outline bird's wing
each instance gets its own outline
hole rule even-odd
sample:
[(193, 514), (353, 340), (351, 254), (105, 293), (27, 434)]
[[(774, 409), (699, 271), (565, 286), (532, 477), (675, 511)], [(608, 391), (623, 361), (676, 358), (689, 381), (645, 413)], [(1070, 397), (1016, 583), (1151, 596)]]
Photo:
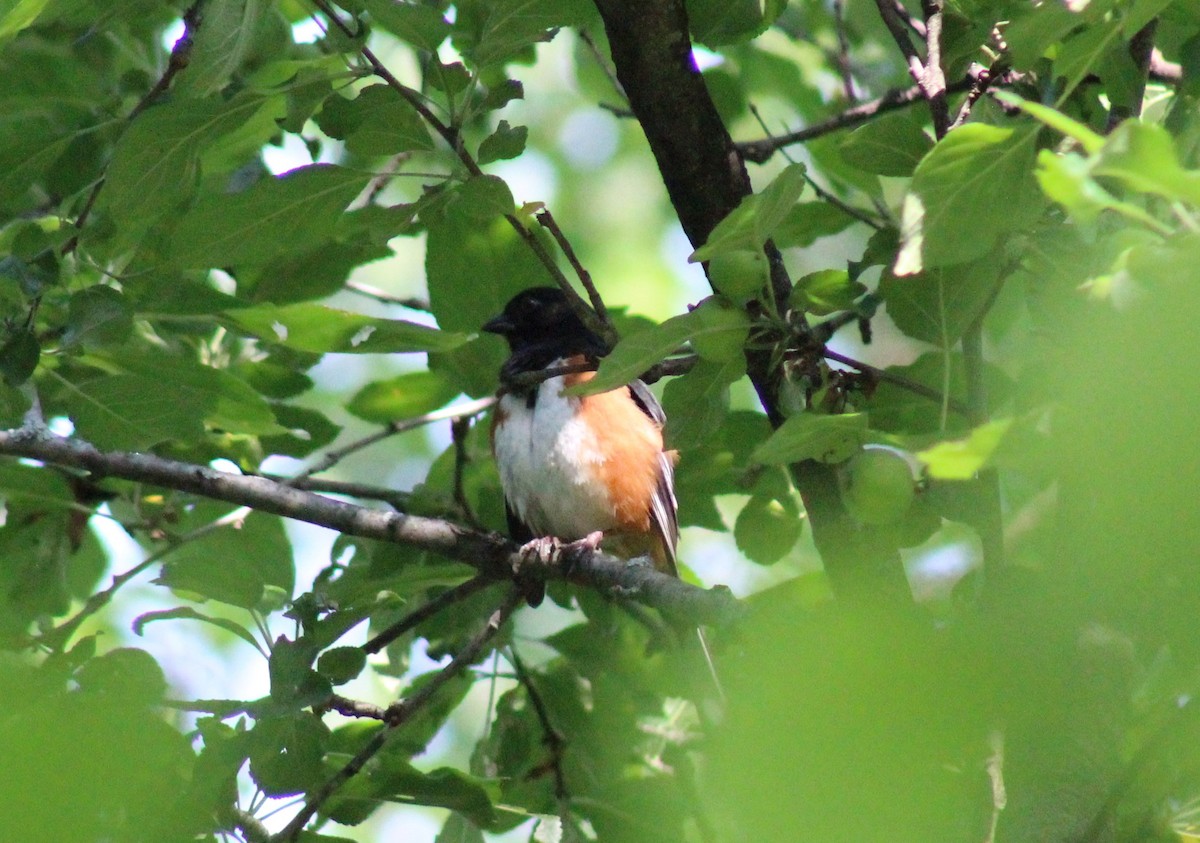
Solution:
[[(661, 541), (663, 555), (662, 564), (672, 575), (678, 576), (676, 557), (676, 548), (678, 537), (677, 502), (674, 490), (674, 473), (675, 451), (664, 451), (659, 456), (659, 474), (651, 505), (650, 517), (652, 526)], [(665, 425), (666, 417), (660, 402), (642, 381), (636, 379), (629, 386), (632, 397), (642, 411), (661, 428)]]

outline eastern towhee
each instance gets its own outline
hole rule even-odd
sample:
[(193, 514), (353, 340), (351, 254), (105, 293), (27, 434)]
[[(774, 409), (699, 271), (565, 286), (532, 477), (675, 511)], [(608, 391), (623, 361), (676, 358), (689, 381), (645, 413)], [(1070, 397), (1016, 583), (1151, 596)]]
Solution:
[(559, 375), (531, 384), (518, 376), (552, 367), (596, 363), (607, 351), (605, 343), (582, 323), (559, 288), (541, 287), (525, 290), (509, 301), (503, 312), (482, 327), (506, 338), (512, 353), (501, 369), (499, 401), (493, 415), (492, 446), (500, 476), (512, 538), (524, 542), (550, 536), (570, 543), (603, 533), (603, 548), (623, 557), (649, 556), (660, 570), (677, 576), (675, 550), (678, 533), (673, 485), (675, 452), (664, 450), (662, 430), (666, 418), (658, 401), (641, 380), (608, 392), (585, 396), (563, 396), (564, 389), (595, 377), (593, 371)]
[[(676, 549), (678, 530), (674, 477), (675, 451), (663, 449), (665, 415), (659, 401), (639, 379), (615, 390), (585, 396), (563, 395), (565, 388), (594, 378), (595, 371), (558, 374), (533, 383), (519, 376), (555, 367), (596, 363), (610, 349), (582, 323), (559, 288), (541, 287), (524, 290), (508, 302), (502, 313), (483, 325), (483, 329), (506, 338), (512, 352), (500, 371), (499, 401), (493, 415), (492, 447), (499, 473), (512, 539), (530, 543), (549, 538), (565, 541), (602, 540), (602, 548), (627, 559), (648, 555), (658, 570), (677, 576)], [(703, 631), (696, 630), (719, 697), (724, 698)], [(524, 585), (532, 606), (541, 601), (544, 589), (540, 583)]]

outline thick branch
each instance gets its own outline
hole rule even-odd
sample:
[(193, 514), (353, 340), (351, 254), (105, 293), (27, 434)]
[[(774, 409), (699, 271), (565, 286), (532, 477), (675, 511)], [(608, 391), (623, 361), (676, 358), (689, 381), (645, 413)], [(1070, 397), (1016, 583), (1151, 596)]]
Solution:
[[(705, 243), (714, 226), (753, 191), (742, 160), (719, 116), (691, 56), (688, 23), (683, 0), (595, 0), (606, 27), (616, 72), (646, 136), (683, 229), (695, 247)], [(793, 476), (803, 499), (826, 570), (839, 597), (858, 603), (911, 606), (911, 595), (893, 540), (877, 530), (860, 527), (843, 508), (833, 467), (810, 461), (794, 466)], [(748, 372), (773, 426), (784, 421), (776, 393), (781, 374), (768, 348), (747, 353)], [(779, 311), (784, 312), (791, 285), (778, 251), (769, 241), (764, 250), (772, 267), (771, 286)]]
[(85, 441), (55, 436), (37, 429), (0, 430), (0, 455), (28, 458), (87, 471), (98, 477), (115, 477), (191, 493), (330, 528), (345, 534), (410, 545), (466, 563), (495, 580), (511, 579), (518, 568), (525, 579), (567, 580), (608, 593), (626, 596), (700, 624), (724, 624), (739, 613), (739, 603), (725, 587), (703, 590), (645, 566), (629, 565), (627, 561), (600, 552), (569, 546), (559, 558), (545, 562), (521, 555), (519, 546), (495, 533), (471, 530), (447, 521), (367, 508), (306, 492), (263, 477), (239, 475), (141, 453), (102, 452)]

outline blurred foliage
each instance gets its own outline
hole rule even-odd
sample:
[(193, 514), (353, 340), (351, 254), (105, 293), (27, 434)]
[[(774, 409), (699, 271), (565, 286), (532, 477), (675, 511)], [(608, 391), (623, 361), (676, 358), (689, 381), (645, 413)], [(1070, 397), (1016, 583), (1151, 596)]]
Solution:
[[(946, 0), (941, 60), (963, 122), (938, 139), (924, 101), (883, 109), (775, 153), (751, 173), (759, 187), (693, 252), (717, 293), (702, 300), (646, 145), (610, 69), (600, 16), (586, 0), (339, 0), (336, 23), (302, 0), (27, 0), (0, 5), (0, 422), (47, 419), (94, 445), (255, 472), (295, 471), (310, 454), (494, 389), (505, 348), (477, 328), (521, 288), (552, 281), (530, 244), (559, 253), (535, 216), (546, 201), (615, 310), (623, 338), (592, 384), (620, 385), (686, 345), (700, 361), (663, 388), (677, 468), (685, 564), (715, 555), (749, 596), (746, 621), (715, 636), (727, 704), (717, 706), (692, 638), (650, 612), (554, 584), (555, 620), (529, 610), (483, 654), (501, 675), (468, 672), (448, 683), (322, 811), (328, 822), (300, 840), (383, 839), (381, 820), (421, 805), (439, 808), (440, 840), (598, 840), (1187, 841), (1200, 799), (1200, 634), (1196, 328), (1200, 314), (1200, 8), (1193, 0)], [(366, 624), (368, 638), (472, 575), (471, 568), (404, 547), (341, 537), (306, 592), (296, 561), (313, 553), (279, 518), (165, 489), (10, 459), (0, 463), (0, 758), (5, 838), (26, 841), (263, 840), (275, 807), (314, 791), (374, 737), (379, 724), (331, 714), (334, 690), (385, 706), (432, 681), (412, 664), (459, 653), (499, 602), (486, 588), (378, 648), (342, 640)], [(813, 127), (913, 81), (873, 2), (687, 0), (710, 94), (737, 141), (762, 140), (762, 125)], [(787, 465), (807, 459), (836, 465), (849, 511), (903, 546), (916, 599), (903, 607), (836, 603), (816, 563)], [(481, 419), (460, 443), (409, 434), (335, 467), (334, 477), (403, 488), (407, 511), (503, 529), (503, 502)], [(135, 645), (164, 626), (233, 664), (235, 648), (259, 648), (260, 698), (177, 700), (188, 666)], [(745, 384), (744, 349), (770, 353), (785, 420), (773, 431)], [(780, 244), (795, 284), (785, 313), (765, 292), (765, 241)], [(797, 336), (822, 319), (838, 328), (835, 346), (872, 364), (831, 366)], [(483, 687), (487, 727), (455, 731)], [(464, 744), (452, 763), (439, 761), (444, 740)], [(145, 572), (155, 578), (136, 595), (126, 583)]]

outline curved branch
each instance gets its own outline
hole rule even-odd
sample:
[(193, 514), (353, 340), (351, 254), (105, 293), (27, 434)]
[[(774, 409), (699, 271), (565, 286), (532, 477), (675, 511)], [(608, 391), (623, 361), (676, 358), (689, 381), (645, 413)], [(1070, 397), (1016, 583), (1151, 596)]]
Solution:
[(698, 624), (725, 624), (741, 613), (740, 605), (728, 589), (720, 585), (707, 591), (645, 566), (631, 565), (625, 560), (580, 546), (568, 545), (545, 561), (522, 553), (519, 545), (493, 532), (472, 530), (444, 520), (373, 509), (328, 498), (259, 476), (238, 475), (142, 453), (103, 452), (84, 440), (55, 436), (42, 429), (21, 428), (0, 432), (0, 455), (32, 459), (87, 471), (99, 477), (111, 477), (147, 483), (231, 503), (333, 529), (345, 534), (409, 545), (467, 563), (492, 580), (513, 579), (518, 571), (523, 579), (565, 580), (606, 593), (630, 598)]

